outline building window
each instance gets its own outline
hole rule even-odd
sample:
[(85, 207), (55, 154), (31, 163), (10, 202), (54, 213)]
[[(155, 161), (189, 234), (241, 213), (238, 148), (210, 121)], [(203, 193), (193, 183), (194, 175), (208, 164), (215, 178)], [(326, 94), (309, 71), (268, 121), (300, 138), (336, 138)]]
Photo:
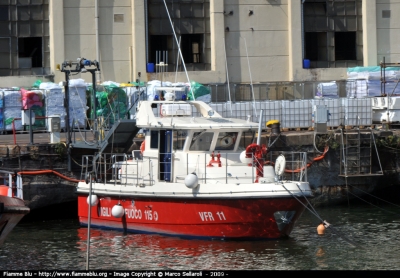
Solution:
[(40, 0), (18, 1), (1, 1), (0, 6), (0, 58), (2, 62), (0, 66), (0, 76), (42, 75), (46, 75), (51, 74), (50, 68), (49, 27), (49, 1)]
[[(147, 63), (154, 63), (156, 66), (156, 70), (173, 72), (177, 70), (184, 71), (183, 63), (184, 61), (187, 71), (200, 71), (211, 70), (211, 64), (210, 29), (210, 0), (195, 1), (181, 0), (166, 0), (168, 11), (171, 17), (174, 27), (173, 27), (180, 45), (183, 59), (179, 56), (178, 46), (163, 1), (155, 0), (147, 0), (147, 44)], [(161, 61), (168, 65), (160, 69), (157, 66)]]
[(42, 62), (42, 37), (30, 37), (26, 38), (18, 38), (18, 50), (19, 68), (33, 68), (42, 67), (43, 63)]
[(124, 21), (124, 14), (114, 14), (114, 22), (117, 23), (123, 23)]
[(304, 57), (302, 58), (310, 60), (310, 68), (327, 68), (348, 67), (363, 66), (362, 49), (362, 30), (361, 21), (362, 17), (361, 10), (362, 0), (346, 0), (342, 1), (324, 0), (306, 0), (303, 5)]
[(0, 21), (8, 21), (9, 19), (9, 11), (8, 6), (0, 6)]
[(181, 46), (182, 55), (184, 59), (185, 63), (202, 63), (201, 46), (202, 48), (203, 35), (199, 34), (185, 34), (187, 35), (182, 35)]
[(389, 10), (382, 10), (382, 18), (390, 18), (391, 15), (391, 11)]

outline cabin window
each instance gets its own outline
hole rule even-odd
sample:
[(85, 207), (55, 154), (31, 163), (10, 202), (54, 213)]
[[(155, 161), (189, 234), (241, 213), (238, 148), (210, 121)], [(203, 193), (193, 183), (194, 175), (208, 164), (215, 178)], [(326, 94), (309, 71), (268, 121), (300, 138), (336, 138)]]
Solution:
[(185, 131), (174, 131), (173, 142), (173, 149), (176, 150), (183, 150), (183, 149), (185, 142), (187, 134), (187, 132)]
[(150, 141), (150, 148), (154, 149), (158, 149), (158, 143), (159, 139), (158, 135), (158, 131), (152, 130), (150, 133), (151, 136)]
[(246, 147), (254, 142), (255, 135), (255, 131), (245, 131), (247, 132), (242, 132), (238, 149), (240, 151), (242, 151), (246, 149)]
[(192, 139), (190, 147), (191, 152), (192, 151), (209, 151), (210, 149), (210, 145), (211, 145), (214, 133), (212, 132), (208, 132), (202, 131), (204, 132), (195, 132)]
[(218, 135), (217, 144), (216, 142), (215, 150), (234, 150), (235, 144), (237, 140), (238, 134), (238, 132), (220, 132)]

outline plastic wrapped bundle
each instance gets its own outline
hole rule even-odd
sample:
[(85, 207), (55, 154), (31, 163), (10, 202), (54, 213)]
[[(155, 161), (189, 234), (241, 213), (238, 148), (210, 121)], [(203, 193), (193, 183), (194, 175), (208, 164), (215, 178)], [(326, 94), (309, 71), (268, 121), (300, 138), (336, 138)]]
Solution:
[(387, 81), (385, 85), (385, 92), (383, 92), (383, 87), (381, 81), (377, 80), (370, 80), (367, 82), (368, 90), (368, 96), (381, 96), (383, 93), (391, 95), (399, 95), (400, 93), (400, 84), (397, 84), (397, 80), (396, 82), (392, 81)]
[(45, 92), (45, 101), (46, 107), (51, 106), (64, 106), (64, 94), (62, 90), (62, 88), (58, 87), (59, 88), (46, 89)]
[(320, 83), (317, 85), (317, 92), (316, 96), (321, 97), (337, 98), (338, 96), (338, 89), (337, 85), (335, 81), (332, 82)]
[(21, 95), (22, 105), (22, 109), (26, 110), (27, 109), (38, 107), (43, 107), (43, 92), (40, 90), (34, 90), (30, 91), (23, 89), (21, 89)]
[(346, 93), (348, 98), (357, 98), (366, 97), (367, 95), (367, 80), (348, 80), (346, 84)]
[(14, 120), (16, 118), (20, 118), (21, 116), (21, 110), (22, 106), (21, 97), (21, 92), (18, 90), (3, 90), (3, 124), (4, 128), (6, 131), (10, 131), (13, 129), (12, 126), (13, 121), (14, 121), (15, 130), (22, 130), (22, 125), (21, 120)]
[(86, 107), (87, 103), (86, 94), (86, 86), (84, 87), (69, 87), (69, 106), (71, 107), (78, 108), (82, 108)]
[(0, 108), (0, 131), (3, 131), (4, 128), (3, 119), (4, 116), (3, 113), (4, 115), (3, 108)]
[(9, 107), (4, 109), (4, 115), (3, 120), (5, 128), (5, 130), (10, 131), (14, 130), (13, 129), (13, 121), (15, 130), (22, 130), (22, 124), (21, 120), (14, 120), (17, 118), (21, 118), (21, 107)]
[(84, 108), (86, 109), (78, 108), (70, 107), (69, 110), (69, 122), (71, 127), (78, 128), (85, 128), (86, 126), (86, 118), (87, 118), (86, 114), (86, 110), (87, 107)]
[(4, 92), (3, 90), (4, 108), (11, 107), (21, 107), (21, 92), (18, 90), (5, 90)]
[(126, 87), (122, 89), (124, 89), (127, 95), (128, 103), (127, 102), (127, 107), (129, 110), (130, 117), (132, 120), (135, 116), (136, 112), (136, 106), (139, 102), (141, 100), (147, 100), (146, 89), (147, 88), (141, 87), (138, 89), (135, 87)]

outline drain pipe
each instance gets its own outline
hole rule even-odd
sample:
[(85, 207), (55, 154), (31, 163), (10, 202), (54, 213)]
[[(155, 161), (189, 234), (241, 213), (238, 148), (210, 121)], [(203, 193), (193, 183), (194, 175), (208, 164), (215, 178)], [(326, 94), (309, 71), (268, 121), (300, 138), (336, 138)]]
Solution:
[(148, 49), (149, 45), (148, 38), (148, 5), (147, 0), (144, 0), (145, 15), (145, 45), (146, 45), (145, 49), (146, 61), (146, 66), (148, 62), (149, 63), (150, 63)]
[(305, 0), (302, 0), (301, 3), (301, 34), (302, 50), (302, 60), (306, 59), (305, 58), (305, 54), (304, 47), (305, 49), (304, 42), (304, 4)]
[[(95, 28), (96, 46), (96, 59), (99, 64), (100, 64), (100, 57), (99, 40), (99, 24), (98, 20), (99, 18), (98, 11), (99, 9), (98, 0), (95, 0)], [(100, 71), (101, 70), (97, 71), (97, 82), (99, 82), (100, 84), (101, 79), (101, 75)], [(96, 84), (92, 85), (95, 86), (95, 85)], [(95, 90), (95, 88), (92, 89)]]

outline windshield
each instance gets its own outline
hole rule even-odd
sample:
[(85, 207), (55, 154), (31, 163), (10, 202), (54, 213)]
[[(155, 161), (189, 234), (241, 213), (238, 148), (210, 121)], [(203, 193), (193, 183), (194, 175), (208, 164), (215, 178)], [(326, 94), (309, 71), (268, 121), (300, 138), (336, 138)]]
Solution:
[(215, 150), (234, 150), (235, 144), (237, 140), (238, 134), (238, 132), (220, 132), (218, 135), (218, 139), (215, 148)]
[(210, 150), (210, 146), (213, 138), (214, 133), (212, 132), (207, 132), (204, 131), (200, 132), (195, 132), (193, 136), (192, 141), (190, 145), (190, 150), (193, 151), (208, 151)]

